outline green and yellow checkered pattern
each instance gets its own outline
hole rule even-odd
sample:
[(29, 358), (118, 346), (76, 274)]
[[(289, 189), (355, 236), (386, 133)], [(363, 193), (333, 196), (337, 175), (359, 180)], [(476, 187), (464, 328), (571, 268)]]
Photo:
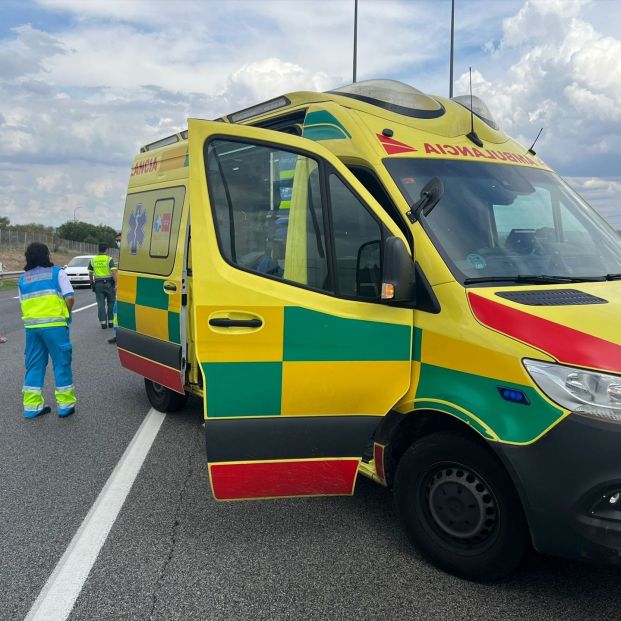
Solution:
[(180, 340), (180, 323), (179, 318), (181, 306), (181, 298), (180, 291), (169, 295), (162, 289), (166, 278), (141, 276), (124, 273), (119, 278), (117, 297), (117, 314), (119, 327), (133, 330), (148, 336), (179, 344)]

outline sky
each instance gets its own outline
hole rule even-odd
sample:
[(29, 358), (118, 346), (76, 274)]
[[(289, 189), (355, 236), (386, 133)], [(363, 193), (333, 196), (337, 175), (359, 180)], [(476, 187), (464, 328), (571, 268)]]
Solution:
[[(187, 127), (187, 117), (214, 118), (284, 93), (299, 90), (327, 90), (352, 82), (353, 0), (0, 0), (0, 214), (15, 223), (39, 222), (53, 227), (73, 219), (120, 228), (131, 161), (141, 146)], [(529, 147), (541, 127), (545, 128), (535, 150), (616, 227), (621, 230), (621, 0), (456, 0), (455, 65), (455, 95), (468, 93), (468, 67), (472, 67), (473, 89), (487, 104), (504, 131)], [(449, 81), (450, 0), (359, 0), (357, 80), (384, 78), (400, 80), (430, 94), (448, 96)]]

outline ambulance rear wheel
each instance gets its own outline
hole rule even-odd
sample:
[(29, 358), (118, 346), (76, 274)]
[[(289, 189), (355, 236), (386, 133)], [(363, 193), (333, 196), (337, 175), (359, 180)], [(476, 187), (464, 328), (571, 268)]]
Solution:
[(411, 541), (426, 559), (445, 570), (463, 578), (480, 581), (498, 580), (510, 574), (520, 563), (528, 547), (528, 530), (521, 504), (510, 479), (499, 460), (487, 449), (468, 438), (448, 433), (433, 433), (415, 442), (404, 454), (397, 468), (394, 490), (398, 514)]
[(161, 412), (174, 412), (183, 408), (187, 401), (188, 395), (178, 393), (150, 380), (145, 378), (145, 387), (148, 399), (153, 408)]

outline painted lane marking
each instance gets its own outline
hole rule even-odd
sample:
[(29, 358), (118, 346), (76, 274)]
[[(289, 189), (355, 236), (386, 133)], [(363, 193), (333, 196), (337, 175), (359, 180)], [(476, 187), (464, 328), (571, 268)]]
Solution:
[(146, 416), (72, 540), (39, 594), (24, 621), (63, 621), (68, 618), (88, 576), (101, 550), (165, 418), (165, 414), (157, 411), (152, 408)]
[(72, 313), (76, 313), (81, 311), (92, 307), (97, 305), (97, 302), (96, 302), (89, 305), (81, 307), (72, 311)]

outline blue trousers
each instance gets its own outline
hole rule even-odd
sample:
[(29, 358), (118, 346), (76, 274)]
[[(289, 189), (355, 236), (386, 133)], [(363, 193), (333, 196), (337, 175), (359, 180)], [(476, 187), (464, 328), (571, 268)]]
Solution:
[(71, 367), (72, 357), (72, 346), (70, 340), (68, 327), (60, 326), (56, 327), (34, 328), (26, 328), (25, 361), (26, 370), (23, 390), (24, 396), (24, 414), (30, 417), (43, 409), (44, 405), (42, 391), (48, 359), (52, 359), (55, 383), (55, 393), (59, 414), (62, 415), (75, 406), (76, 401)]

